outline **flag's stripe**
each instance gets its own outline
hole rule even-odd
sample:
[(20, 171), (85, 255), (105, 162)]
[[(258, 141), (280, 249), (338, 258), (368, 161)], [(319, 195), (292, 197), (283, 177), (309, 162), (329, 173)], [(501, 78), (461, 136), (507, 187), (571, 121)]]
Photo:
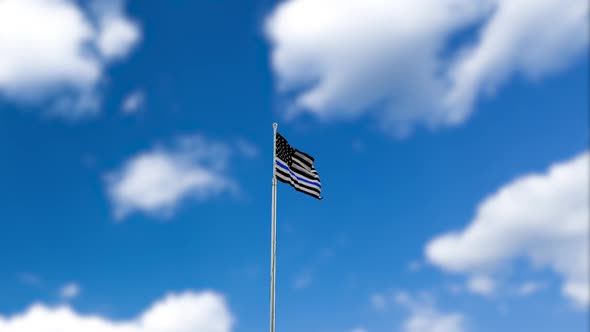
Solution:
[(303, 185), (310, 188), (317, 189), (319, 193), (320, 190), (321, 192), (321, 185), (313, 182), (308, 181), (299, 177), (291, 171), (288, 169), (286, 169), (281, 166), (277, 165), (277, 170), (281, 170), (282, 171), (288, 176), (293, 179), (296, 183)]
[[(291, 178), (296, 183), (309, 188), (315, 190), (319, 193), (321, 190), (321, 184), (317, 184), (313, 182), (309, 184), (309, 181), (301, 181), (306, 179), (302, 179), (289, 169), (285, 169), (282, 165), (276, 164), (276, 169), (281, 172), (287, 177)], [(281, 161), (279, 160), (279, 162), (283, 162)]]
[(277, 179), (285, 183), (289, 184), (299, 191), (313, 196), (320, 199), (320, 190), (316, 187), (311, 187), (299, 182), (291, 176), (285, 171), (282, 168), (276, 167), (276, 171)]
[(300, 154), (310, 160), (308, 161), (313, 164), (313, 163), (315, 160), (315, 158), (302, 151), (298, 149), (295, 149), (295, 152), (299, 152)]
[(319, 193), (317, 191), (311, 190), (306, 187), (304, 187), (300, 185), (295, 184), (291, 178), (284, 178), (280, 177), (285, 175), (280, 175), (277, 171), (277, 180), (290, 185), (292, 187), (298, 191), (317, 198), (320, 199), (321, 197)]
[(293, 157), (292, 160), (295, 164), (296, 163), (303, 168), (311, 172), (315, 172), (317, 175), (317, 173), (313, 167), (308, 166), (308, 164), (307, 164), (301, 160), (296, 158), (297, 157)]
[(299, 159), (303, 162), (307, 164), (309, 168), (313, 168), (314, 158), (305, 153), (300, 151), (300, 150), (295, 149), (295, 151), (293, 157)]
[(294, 172), (283, 162), (279, 159), (277, 157), (276, 162), (276, 164), (287, 172), (291, 174), (293, 176), (298, 180), (313, 186), (317, 186), (317, 187), (321, 188), (321, 184), (311, 179), (307, 179), (300, 176), (299, 176)]
[[(293, 162), (290, 168), (288, 169), (300, 178), (302, 177), (307, 180), (316, 183), (321, 189), (321, 182), (317, 173), (312, 173), (308, 170), (294, 163)], [(280, 161), (285, 165), (288, 164), (282, 160), (277, 158)]]
[(301, 160), (296, 158), (297, 157), (293, 157), (292, 160), (295, 163), (304, 169), (312, 173), (317, 175), (317, 172), (313, 166), (311, 167), (310, 167), (305, 163)]
[(319, 200), (321, 200), (324, 198), (320, 195), (315, 193), (312, 193), (308, 192), (303, 189), (297, 187), (293, 187), (295, 190), (311, 196)]
[(309, 194), (313, 194), (319, 198), (320, 193), (322, 189), (315, 186), (310, 186), (303, 182), (301, 182), (289, 172), (278, 165), (275, 165), (277, 177), (283, 182), (291, 184), (294, 188), (298, 189), (305, 189), (303, 190), (299, 190)]
[(298, 181), (287, 173), (283, 169), (277, 168), (277, 176), (279, 179), (289, 183), (296, 187), (304, 188), (305, 189), (311, 192), (317, 193), (319, 196), (320, 190), (319, 188), (310, 186), (305, 184)]
[(290, 166), (291, 170), (307, 178), (320, 182), (319, 180), (319, 176), (300, 166), (294, 163)]
[(302, 181), (306, 181), (313, 185), (321, 187), (321, 182), (317, 179), (313, 178), (306, 174), (300, 171), (292, 169), (288, 166), (287, 167), (287, 163), (282, 160), (278, 158), (277, 157), (277, 162), (280, 163), (280, 167), (284, 168), (284, 169), (289, 172), (294, 174), (293, 175), (297, 177), (297, 179)]

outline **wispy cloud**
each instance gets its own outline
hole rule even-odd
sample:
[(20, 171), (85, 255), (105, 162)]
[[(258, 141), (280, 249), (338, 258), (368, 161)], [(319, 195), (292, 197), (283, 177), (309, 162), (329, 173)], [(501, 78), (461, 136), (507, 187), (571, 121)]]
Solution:
[(299, 290), (303, 290), (309, 288), (313, 280), (313, 278), (311, 272), (312, 271), (306, 270), (296, 275), (293, 281), (293, 285), (294, 289)]
[(258, 147), (251, 142), (243, 138), (240, 138), (236, 140), (236, 146), (239, 152), (244, 156), (248, 158), (253, 159), (258, 157), (260, 152), (259, 151)]
[(140, 90), (135, 90), (128, 95), (123, 101), (121, 107), (122, 112), (128, 114), (135, 113), (139, 111), (144, 107), (145, 101), (145, 95), (144, 91)]
[(536, 293), (540, 291), (544, 288), (546, 287), (545, 283), (536, 282), (532, 281), (528, 281), (519, 286), (517, 290), (517, 295), (522, 296), (529, 296)]
[(376, 294), (371, 295), (370, 300), (371, 306), (377, 311), (383, 311), (386, 309), (387, 303), (387, 298), (385, 295), (378, 293), (374, 293)]
[(74, 283), (73, 282), (65, 285), (60, 289), (60, 295), (63, 299), (68, 300), (74, 299), (75, 298), (79, 296), (81, 292), (81, 288), (78, 283)]
[(475, 294), (486, 296), (492, 296), (496, 288), (496, 284), (494, 280), (489, 277), (485, 276), (473, 276), (468, 280), (466, 288), (471, 292)]
[(395, 298), (396, 302), (410, 311), (410, 315), (403, 324), (402, 329), (405, 332), (461, 332), (465, 331), (465, 318), (463, 314), (454, 312), (449, 313), (441, 312), (434, 304), (434, 300), (429, 294), (423, 294), (416, 297), (404, 292), (399, 292)]
[(18, 275), (18, 279), (20, 282), (29, 286), (39, 287), (43, 284), (43, 280), (38, 275), (26, 272)]

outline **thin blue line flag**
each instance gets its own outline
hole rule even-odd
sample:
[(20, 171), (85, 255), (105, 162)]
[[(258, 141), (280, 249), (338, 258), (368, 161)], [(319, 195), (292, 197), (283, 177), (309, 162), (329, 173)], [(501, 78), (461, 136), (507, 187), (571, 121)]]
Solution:
[(289, 184), (297, 190), (318, 199), (322, 199), (321, 194), (321, 184), (319, 176), (314, 167), (314, 158), (303, 152), (290, 146), (286, 139), (277, 132), (276, 139), (275, 171), (277, 179), (285, 183)]

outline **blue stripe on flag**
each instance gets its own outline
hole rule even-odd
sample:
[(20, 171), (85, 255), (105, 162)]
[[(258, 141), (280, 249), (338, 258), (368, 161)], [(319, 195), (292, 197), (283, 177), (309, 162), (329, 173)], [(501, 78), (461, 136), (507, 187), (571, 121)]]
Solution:
[(275, 161), (278, 166), (287, 171), (298, 180), (308, 184), (311, 185), (321, 188), (321, 184), (314, 182), (308, 180), (299, 176), (292, 171), (290, 169), (287, 165), (284, 164), (279, 160), (278, 159)]

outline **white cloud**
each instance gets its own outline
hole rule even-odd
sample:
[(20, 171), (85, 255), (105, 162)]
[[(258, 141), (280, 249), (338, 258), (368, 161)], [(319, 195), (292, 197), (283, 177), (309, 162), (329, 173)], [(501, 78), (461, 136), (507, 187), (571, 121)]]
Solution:
[(130, 49), (141, 37), (141, 33), (136, 23), (125, 17), (123, 9), (123, 4), (122, 0), (106, 0), (108, 1), (95, 2), (94, 10), (98, 15), (98, 25), (99, 29), (96, 43), (99, 51), (103, 57), (113, 59), (124, 57), (129, 53)]
[(141, 90), (136, 90), (129, 94), (124, 100), (122, 104), (121, 109), (124, 113), (134, 113), (140, 110), (144, 106), (145, 100), (145, 93)]
[(72, 299), (78, 297), (81, 291), (81, 290), (80, 286), (76, 283), (68, 283), (61, 288), (60, 292), (60, 296), (65, 299)]
[[(336, 118), (353, 118), (367, 112), (376, 113), (384, 127), (394, 129), (397, 134), (407, 134), (417, 123), (429, 126), (455, 125), (464, 121), (470, 113), (474, 102), (482, 90), (487, 91), (495, 88), (511, 75), (523, 73), (535, 78), (554, 71), (570, 63), (574, 56), (583, 54), (588, 40), (587, 0), (549, 0), (545, 1), (525, 0), (418, 0), (414, 1), (358, 0), (288, 0), (279, 5), (266, 21), (266, 33), (272, 45), (272, 65), (278, 78), (280, 90), (295, 95), (293, 113), (310, 112), (321, 119)], [(467, 39), (453, 38), (482, 25), (478, 39), (475, 43)]]
[(203, 332), (231, 332), (234, 320), (223, 297), (213, 292), (205, 292), (199, 293), (187, 292), (179, 295), (170, 295), (155, 303), (136, 318), (128, 321), (117, 321), (95, 315), (82, 315), (67, 306), (53, 308), (42, 304), (32, 305), (26, 312), (10, 317), (0, 317), (0, 332), (48, 332), (52, 331), (69, 332), (188, 332), (196, 331)]
[(361, 327), (358, 327), (353, 329), (352, 328), (351, 332), (367, 332), (367, 330), (366, 329)]
[(22, 273), (18, 275), (18, 278), (20, 282), (27, 285), (37, 287), (41, 286), (43, 284), (43, 280), (38, 276), (34, 274), (26, 272), (27, 273)]
[(486, 276), (474, 276), (469, 279), (467, 284), (467, 288), (470, 292), (481, 295), (488, 296), (492, 295), (496, 288), (495, 281), (490, 278)]
[(396, 297), (397, 303), (409, 309), (411, 314), (403, 325), (403, 332), (461, 332), (465, 331), (465, 317), (459, 313), (444, 313), (440, 311), (435, 307), (432, 299), (428, 296), (415, 298), (406, 293), (399, 293)]
[(115, 216), (120, 219), (135, 211), (159, 215), (169, 215), (181, 200), (191, 197), (199, 200), (203, 200), (234, 189), (236, 184), (226, 175), (231, 152), (230, 146), (220, 143), (210, 142), (199, 136), (192, 136), (179, 139), (173, 147), (158, 147), (150, 151), (141, 153), (127, 161), (122, 168), (107, 175), (108, 193), (115, 207)]
[(446, 99), (457, 112), (454, 116), (459, 119), (467, 113), (480, 92), (492, 92), (505, 80), (513, 74), (523, 74), (528, 77), (534, 79), (563, 68), (575, 57), (584, 53), (588, 44), (588, 2), (584, 0), (496, 0), (494, 12), (482, 31), (479, 42), (464, 53), (458, 60), (452, 70), (451, 78), (453, 82), (453, 86)]
[(538, 292), (538, 291), (542, 290), (545, 286), (544, 284), (536, 282), (531, 281), (523, 283), (518, 289), (517, 292), (518, 295), (523, 296), (528, 296)]
[(126, 55), (137, 42), (140, 34), (140, 28), (123, 13), (122, 3), (114, 0), (101, 2), (100, 11), (85, 7), (72, 0), (0, 0), (0, 94), (7, 98), (18, 102), (35, 103), (48, 100), (54, 104), (54, 110), (66, 116), (75, 117), (97, 111), (99, 100), (97, 89), (104, 76), (105, 68), (115, 59)]
[(487, 274), (500, 270), (519, 258), (525, 258), (536, 268), (550, 268), (563, 278), (562, 293), (579, 305), (587, 305), (589, 301), (588, 290), (590, 286), (588, 273), (589, 267), (588, 209), (589, 193), (589, 156), (586, 152), (573, 159), (553, 165), (546, 173), (523, 176), (504, 186), (497, 192), (489, 196), (479, 205), (475, 218), (463, 231), (445, 234), (434, 239), (426, 247), (427, 258), (434, 264), (449, 271), (474, 275)]

